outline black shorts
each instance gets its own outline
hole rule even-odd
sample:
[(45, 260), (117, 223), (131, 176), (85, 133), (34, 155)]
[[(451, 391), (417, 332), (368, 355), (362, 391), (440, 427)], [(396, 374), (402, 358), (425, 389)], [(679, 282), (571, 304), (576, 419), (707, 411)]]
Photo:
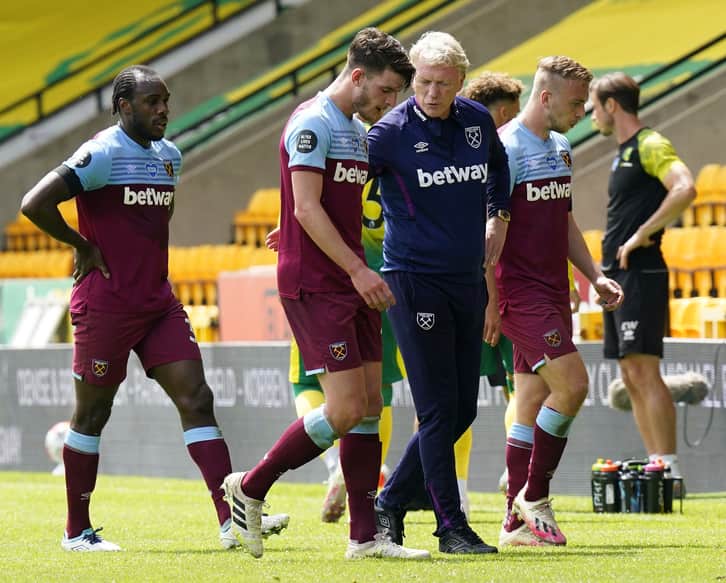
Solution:
[(624, 293), (624, 302), (620, 308), (612, 312), (603, 312), (604, 331), (604, 358), (622, 358), (629, 354), (645, 354), (663, 357), (663, 339), (668, 321), (668, 269), (642, 270), (619, 270), (607, 275), (620, 284)]

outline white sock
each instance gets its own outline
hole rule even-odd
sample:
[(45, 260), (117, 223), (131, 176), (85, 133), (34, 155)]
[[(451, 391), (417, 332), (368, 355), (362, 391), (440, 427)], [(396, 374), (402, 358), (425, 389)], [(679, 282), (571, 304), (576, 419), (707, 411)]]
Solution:
[(457, 479), (457, 484), (460, 496), (461, 508), (468, 520), (469, 516), (469, 505), (467, 479)]
[(338, 466), (339, 460), (339, 448), (333, 445), (324, 452), (322, 457), (328, 471), (329, 476), (333, 476)]
[(673, 477), (683, 477), (679, 467), (678, 458), (677, 454), (663, 454), (659, 456), (666, 465), (666, 466), (670, 467), (670, 472)]

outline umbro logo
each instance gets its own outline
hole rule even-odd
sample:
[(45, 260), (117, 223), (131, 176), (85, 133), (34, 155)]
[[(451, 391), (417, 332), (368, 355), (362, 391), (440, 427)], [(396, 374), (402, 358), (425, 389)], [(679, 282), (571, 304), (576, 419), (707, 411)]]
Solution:
[(415, 144), (414, 143), (414, 148), (416, 153), (423, 153), (428, 151), (429, 145), (427, 142), (422, 141)]

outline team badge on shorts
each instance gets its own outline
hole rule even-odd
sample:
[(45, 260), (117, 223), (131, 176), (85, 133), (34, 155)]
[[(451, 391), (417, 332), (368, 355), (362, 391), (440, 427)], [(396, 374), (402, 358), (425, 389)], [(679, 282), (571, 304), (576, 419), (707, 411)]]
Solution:
[(432, 329), (435, 323), (435, 313), (428, 313), (418, 312), (416, 317), (417, 323), (420, 328), (424, 330), (428, 330)]
[(465, 136), (468, 143), (472, 148), (477, 149), (481, 146), (482, 140), (481, 126), (471, 126), (465, 128)]
[(330, 353), (335, 360), (341, 361), (345, 359), (348, 355), (347, 342), (343, 341), (341, 342), (337, 342), (329, 344), (329, 349)]
[(92, 359), (92, 370), (93, 374), (97, 377), (102, 377), (106, 375), (109, 369), (109, 362), (104, 360)]
[(559, 347), (561, 344), (562, 338), (558, 329), (554, 329), (545, 333), (543, 336), (544, 339), (547, 344), (552, 347)]
[(565, 150), (561, 150), (563, 151), (560, 151), (560, 156), (568, 168), (571, 168), (572, 164), (572, 162), (571, 157), (569, 152)]

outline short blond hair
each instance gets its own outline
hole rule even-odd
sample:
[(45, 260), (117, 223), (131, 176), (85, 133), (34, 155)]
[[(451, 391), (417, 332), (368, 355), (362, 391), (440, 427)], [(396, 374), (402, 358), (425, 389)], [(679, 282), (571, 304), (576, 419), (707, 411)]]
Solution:
[(593, 74), (585, 67), (570, 57), (564, 56), (549, 56), (543, 58), (538, 62), (534, 85), (537, 90), (542, 84), (554, 77), (565, 80), (569, 80), (582, 81), (589, 84), (593, 78)]
[(410, 49), (409, 56), (411, 61), (415, 67), (420, 64), (451, 66), (458, 68), (463, 75), (465, 75), (470, 65), (469, 61), (464, 50), (458, 41), (451, 35), (445, 32), (433, 31), (428, 31), (422, 35)]
[(502, 100), (513, 102), (519, 100), (524, 88), (523, 83), (507, 74), (498, 72), (484, 71), (476, 78), (468, 82), (461, 94), (465, 97), (474, 100), (488, 107), (497, 102)]

